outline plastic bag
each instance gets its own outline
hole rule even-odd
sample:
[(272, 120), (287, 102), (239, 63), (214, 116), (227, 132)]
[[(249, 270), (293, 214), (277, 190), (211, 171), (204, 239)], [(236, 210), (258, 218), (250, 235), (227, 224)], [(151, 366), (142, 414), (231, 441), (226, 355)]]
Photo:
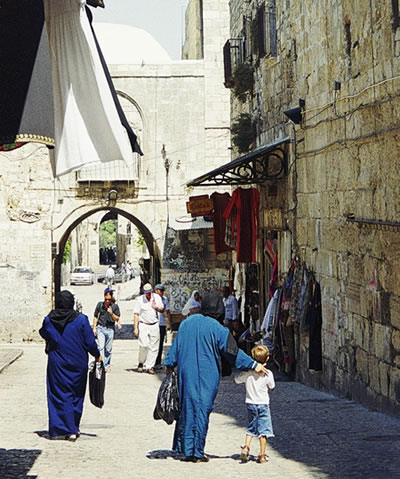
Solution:
[(158, 393), (156, 405), (153, 413), (153, 417), (156, 421), (162, 419), (168, 424), (172, 424), (174, 420), (177, 420), (179, 415), (179, 400), (178, 377), (176, 371), (174, 371), (170, 374), (165, 376), (160, 386)]
[(92, 361), (89, 366), (89, 390), (90, 400), (93, 405), (99, 408), (102, 408), (104, 404), (104, 400), (105, 380), (106, 375), (103, 361), (99, 362)]

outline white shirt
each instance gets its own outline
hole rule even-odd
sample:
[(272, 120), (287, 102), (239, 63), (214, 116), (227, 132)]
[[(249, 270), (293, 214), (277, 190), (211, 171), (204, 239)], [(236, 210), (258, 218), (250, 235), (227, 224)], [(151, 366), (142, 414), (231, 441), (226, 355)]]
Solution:
[(159, 313), (153, 308), (152, 304), (154, 299), (157, 308), (164, 308), (163, 303), (160, 296), (158, 294), (152, 293), (150, 301), (149, 302), (144, 294), (137, 298), (134, 305), (134, 314), (139, 314), (139, 321), (143, 323), (150, 324), (155, 323), (159, 321)]
[(114, 269), (110, 267), (110, 268), (107, 269), (106, 273), (106, 277), (110, 279), (114, 278), (115, 274)]
[(275, 383), (273, 374), (269, 369), (267, 375), (263, 376), (261, 375), (257, 375), (254, 371), (250, 370), (250, 371), (243, 372), (236, 376), (234, 380), (236, 384), (245, 383), (246, 387), (246, 403), (255, 404), (269, 404), (270, 400), (268, 391), (275, 388)]

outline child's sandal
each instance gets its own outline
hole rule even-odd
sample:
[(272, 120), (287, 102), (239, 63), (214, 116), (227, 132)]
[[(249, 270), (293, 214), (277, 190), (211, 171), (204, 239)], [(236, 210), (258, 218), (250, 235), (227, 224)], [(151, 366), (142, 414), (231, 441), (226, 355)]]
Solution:
[(256, 461), (256, 462), (260, 464), (268, 462), (268, 456), (267, 456), (263, 454), (261, 455), (259, 455)]
[(248, 446), (241, 446), (241, 451), (240, 458), (241, 462), (248, 462), (249, 458), (249, 456), (250, 450)]

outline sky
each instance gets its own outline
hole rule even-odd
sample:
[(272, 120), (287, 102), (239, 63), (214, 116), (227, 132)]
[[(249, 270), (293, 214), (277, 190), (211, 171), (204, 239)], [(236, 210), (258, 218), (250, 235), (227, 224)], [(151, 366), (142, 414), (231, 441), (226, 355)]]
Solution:
[(104, 22), (124, 24), (140, 28), (150, 33), (165, 49), (173, 60), (179, 60), (181, 56), (181, 49), (184, 37), (184, 13), (189, 0), (104, 0), (105, 8), (92, 8), (94, 22)]

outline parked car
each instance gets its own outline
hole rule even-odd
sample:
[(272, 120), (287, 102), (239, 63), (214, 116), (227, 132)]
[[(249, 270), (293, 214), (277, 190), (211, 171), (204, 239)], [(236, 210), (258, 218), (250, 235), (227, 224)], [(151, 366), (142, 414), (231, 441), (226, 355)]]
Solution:
[[(114, 283), (121, 283), (126, 282), (129, 278), (128, 279), (128, 275), (126, 272), (122, 272), (121, 268), (118, 268), (115, 270)], [(99, 275), (97, 278), (97, 282), (106, 284), (106, 278), (105, 274), (103, 275)]]
[(87, 284), (92, 285), (94, 282), (94, 274), (92, 269), (88, 267), (84, 266), (76, 266), (70, 276), (70, 285)]

